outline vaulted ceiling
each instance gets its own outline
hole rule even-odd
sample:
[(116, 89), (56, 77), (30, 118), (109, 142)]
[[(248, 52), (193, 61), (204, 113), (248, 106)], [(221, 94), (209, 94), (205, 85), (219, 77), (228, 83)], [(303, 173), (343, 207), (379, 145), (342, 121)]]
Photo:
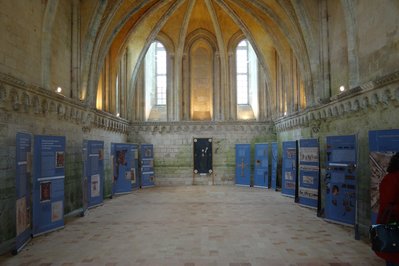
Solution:
[(90, 55), (83, 59), (82, 98), (90, 98), (94, 102), (96, 83), (105, 57), (109, 56), (112, 61), (118, 61), (126, 46), (131, 51), (133, 66), (130, 77), (134, 78), (147, 49), (152, 41), (156, 39), (160, 34), (168, 36), (176, 54), (183, 53), (186, 37), (198, 29), (206, 30), (215, 36), (222, 61), (227, 60), (229, 40), (236, 34), (243, 34), (252, 43), (261, 64), (268, 77), (268, 83), (273, 85), (276, 70), (275, 61), (276, 55), (284, 67), (289, 68), (292, 57), (296, 57), (302, 80), (306, 83), (307, 94), (311, 95), (314, 85), (314, 80), (317, 75), (317, 65), (318, 51), (312, 48), (318, 40), (318, 29), (316, 24), (312, 23), (312, 19), (318, 16), (318, 7), (317, 0), (302, 1), (278, 0), (253, 0), (249, 1), (233, 0), (143, 0), (129, 1), (112, 0), (108, 1), (82, 1), (81, 8), (82, 16), (81, 29), (87, 34), (83, 36), (85, 47), (84, 55)]

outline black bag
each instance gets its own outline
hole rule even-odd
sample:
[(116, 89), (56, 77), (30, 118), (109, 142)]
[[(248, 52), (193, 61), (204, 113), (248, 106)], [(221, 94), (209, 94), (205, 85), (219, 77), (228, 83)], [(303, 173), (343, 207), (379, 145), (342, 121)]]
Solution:
[(399, 224), (395, 223), (391, 224), (379, 224), (370, 226), (369, 234), (372, 245), (372, 250), (379, 252), (394, 253), (399, 253)]
[(393, 215), (397, 200), (395, 202), (388, 204), (382, 215), (381, 221), (385, 224), (380, 224), (372, 225), (369, 230), (369, 234), (370, 240), (372, 244), (372, 250), (378, 252), (395, 253), (399, 253), (399, 223), (397, 222), (397, 218)]

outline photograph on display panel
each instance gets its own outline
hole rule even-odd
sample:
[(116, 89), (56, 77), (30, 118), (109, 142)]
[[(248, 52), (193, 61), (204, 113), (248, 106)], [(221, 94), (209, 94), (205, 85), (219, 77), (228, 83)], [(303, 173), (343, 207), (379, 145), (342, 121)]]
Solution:
[(370, 183), (371, 183), (370, 191), (371, 203), (371, 208), (373, 212), (378, 213), (379, 205), (379, 185), (383, 177), (387, 174), (386, 170), (388, 166), (391, 157), (396, 153), (392, 152), (370, 152), (369, 156), (369, 160), (371, 173)]
[(56, 154), (56, 168), (63, 168), (65, 163), (64, 152), (62, 151), (57, 151)]
[(96, 174), (91, 176), (91, 197), (96, 197), (100, 196), (100, 175), (98, 174)]
[(51, 182), (44, 182), (40, 183), (40, 202), (48, 201), (51, 200)]

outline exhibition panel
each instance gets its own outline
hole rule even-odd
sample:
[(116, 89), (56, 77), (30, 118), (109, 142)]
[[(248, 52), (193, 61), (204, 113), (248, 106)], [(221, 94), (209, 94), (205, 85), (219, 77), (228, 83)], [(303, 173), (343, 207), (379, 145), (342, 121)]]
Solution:
[(251, 159), (250, 152), (250, 144), (236, 144), (236, 167), (235, 184), (237, 185), (246, 186), (250, 186), (250, 157)]
[(271, 186), (273, 189), (277, 189), (277, 171), (278, 153), (278, 147), (277, 142), (272, 142), (271, 145), (271, 152), (272, 156), (271, 161)]
[(299, 171), (298, 196), (298, 200), (299, 204), (311, 207), (317, 208), (319, 204), (318, 200), (319, 194), (319, 182), (320, 178), (319, 157), (319, 143), (317, 139), (301, 139), (299, 142)]
[(83, 145), (84, 171), (83, 190), (83, 194), (84, 210), (87, 205), (88, 208), (96, 206), (102, 204), (103, 200), (104, 186), (104, 142), (95, 140), (84, 140)]
[(269, 186), (269, 173), (268, 166), (269, 168), (268, 155), (269, 151), (268, 146), (268, 144), (255, 144), (255, 158), (254, 179), (254, 186), (257, 187), (264, 187), (268, 188)]
[(64, 199), (65, 159), (65, 145), (66, 139), (62, 136), (34, 136), (34, 154), (33, 167), (34, 171), (33, 180), (33, 234), (34, 236), (54, 230), (64, 226)]
[(153, 148), (153, 144), (141, 144), (140, 148), (141, 164), (141, 187), (150, 187), (155, 185), (154, 168), (154, 159)]
[(297, 141), (287, 141), (282, 144), (283, 149), (282, 160), (282, 194), (286, 196), (295, 197), (296, 190), (297, 174)]
[(345, 224), (351, 225), (355, 225), (356, 205), (356, 181), (357, 175), (356, 171), (357, 163), (357, 156), (356, 135), (351, 135), (347, 136), (327, 136), (326, 163), (326, 169), (325, 184), (326, 188), (325, 205), (325, 219)]
[(17, 252), (30, 240), (32, 231), (31, 229), (32, 221), (31, 200), (32, 202), (32, 186), (31, 182), (32, 168), (31, 156), (32, 146), (32, 135), (27, 133), (17, 133), (16, 136), (16, 235), (15, 252)]
[(118, 143), (111, 143), (111, 157), (113, 164), (113, 194), (118, 194), (127, 193), (132, 191), (132, 180), (136, 180), (135, 157), (136, 151), (138, 146), (136, 144)]

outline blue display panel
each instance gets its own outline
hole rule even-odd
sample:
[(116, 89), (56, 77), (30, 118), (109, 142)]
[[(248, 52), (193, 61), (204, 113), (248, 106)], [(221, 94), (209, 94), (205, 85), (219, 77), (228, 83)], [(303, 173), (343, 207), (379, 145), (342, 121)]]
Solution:
[(83, 199), (87, 201), (87, 208), (93, 207), (102, 203), (103, 202), (104, 184), (104, 141), (89, 140), (85, 140), (83, 144), (84, 158), (84, 174), (85, 172), (84, 181), (84, 195), (87, 195)]
[(16, 136), (16, 241), (15, 252), (19, 251), (31, 237), (32, 229), (31, 231), (32, 217), (31, 211), (32, 189), (31, 181), (32, 169), (31, 157), (32, 143), (32, 138), (31, 134), (23, 133), (17, 133)]
[(357, 163), (356, 144), (356, 135), (351, 135), (349, 136), (331, 136), (327, 137), (326, 162), (327, 162), (325, 182), (326, 186), (325, 211), (325, 215), (326, 219), (350, 225), (355, 225), (356, 203), (356, 167)]
[(268, 152), (269, 154), (268, 144), (255, 144), (255, 158), (254, 179), (254, 186), (257, 187), (264, 187), (268, 188), (269, 186), (269, 171)]
[(34, 169), (33, 182), (33, 234), (34, 236), (63, 227), (64, 225), (64, 193), (65, 163), (65, 137), (61, 136), (34, 136), (34, 156), (33, 165)]
[(136, 144), (118, 143), (111, 143), (111, 155), (113, 163), (113, 183), (112, 194), (120, 194), (127, 193), (132, 191), (132, 183), (137, 183), (137, 165), (136, 161), (137, 151), (138, 146)]
[(383, 177), (387, 174), (386, 170), (392, 155), (399, 151), (399, 129), (393, 129), (391, 130), (385, 130), (369, 131), (369, 160), (371, 172), (371, 176), (370, 181), (371, 185), (370, 189), (371, 207), (371, 223), (375, 224), (378, 212), (379, 206), (379, 185)]
[(320, 176), (319, 165), (319, 143), (317, 139), (301, 139), (299, 142), (299, 161), (300, 169), (298, 189), (299, 204), (307, 206), (316, 208), (318, 207), (319, 185)]
[(246, 186), (250, 186), (250, 144), (236, 144), (236, 173), (235, 184), (238, 185)]
[(297, 145), (296, 141), (287, 141), (282, 143), (282, 153), (283, 151), (282, 158), (282, 194), (286, 196), (294, 197), (296, 189), (297, 171)]
[(141, 187), (150, 187), (155, 185), (154, 168), (154, 159), (153, 148), (153, 144), (143, 144), (140, 146), (141, 166)]
[(271, 186), (273, 189), (277, 189), (277, 171), (278, 153), (278, 146), (277, 142), (273, 142), (272, 144), (271, 142), (271, 156), (272, 154), (271, 162)]

